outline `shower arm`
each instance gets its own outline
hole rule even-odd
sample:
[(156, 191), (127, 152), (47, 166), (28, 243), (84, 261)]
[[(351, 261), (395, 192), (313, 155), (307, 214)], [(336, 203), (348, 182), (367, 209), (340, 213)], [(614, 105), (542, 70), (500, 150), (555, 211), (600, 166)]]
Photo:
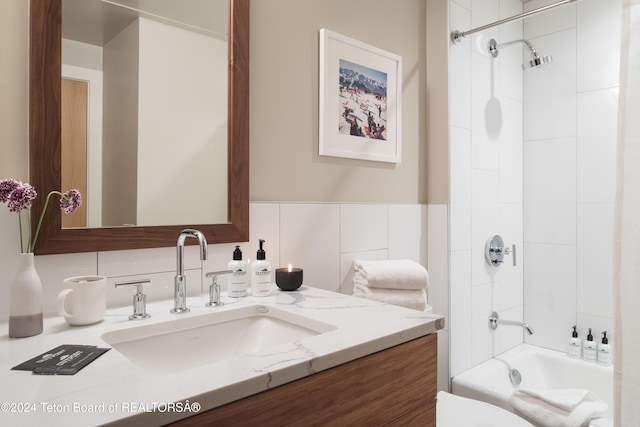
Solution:
[(506, 42), (498, 44), (494, 39), (491, 39), (488, 48), (490, 55), (494, 58), (498, 57), (499, 49), (513, 46), (519, 44), (524, 44), (528, 49), (530, 53), (531, 58), (537, 58), (538, 56), (537, 52), (533, 44), (528, 40), (523, 39)]

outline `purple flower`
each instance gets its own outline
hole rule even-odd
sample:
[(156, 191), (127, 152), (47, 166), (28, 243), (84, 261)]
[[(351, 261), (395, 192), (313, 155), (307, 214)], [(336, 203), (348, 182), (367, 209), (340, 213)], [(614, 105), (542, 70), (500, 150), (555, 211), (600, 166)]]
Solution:
[(82, 204), (82, 200), (81, 193), (76, 189), (71, 189), (62, 195), (60, 199), (60, 207), (66, 214), (70, 214), (76, 211), (78, 207)]
[(0, 202), (5, 203), (9, 200), (10, 194), (17, 188), (22, 185), (21, 181), (13, 179), (5, 179), (0, 181)]
[[(13, 179), (0, 180), (0, 202), (6, 203), (10, 211), (18, 214), (18, 219), (20, 235), (20, 251), (25, 254), (25, 244), (23, 236), (22, 211), (31, 209), (33, 201), (37, 198), (37, 193), (32, 185)], [(30, 221), (27, 230), (26, 253), (32, 253), (36, 245), (36, 243), (50, 198), (55, 194), (60, 196), (60, 207), (67, 215), (75, 212), (82, 202), (82, 197), (80, 192), (76, 189), (72, 189), (63, 194), (58, 190), (53, 190), (48, 193), (38, 220), (33, 237), (31, 233)]]
[(7, 203), (10, 212), (20, 212), (24, 209), (28, 209), (31, 207), (33, 200), (35, 200), (37, 196), (35, 189), (29, 184), (21, 184), (12, 191), (9, 195)]

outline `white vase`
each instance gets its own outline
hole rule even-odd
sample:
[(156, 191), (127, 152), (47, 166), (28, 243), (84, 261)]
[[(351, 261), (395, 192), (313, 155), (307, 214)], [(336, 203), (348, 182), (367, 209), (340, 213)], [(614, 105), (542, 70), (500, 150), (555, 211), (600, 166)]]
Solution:
[(18, 268), (10, 290), (9, 327), (9, 336), (14, 338), (27, 337), (40, 334), (43, 330), (43, 292), (42, 283), (35, 268), (34, 257), (34, 253), (24, 253), (20, 255), (18, 262)]

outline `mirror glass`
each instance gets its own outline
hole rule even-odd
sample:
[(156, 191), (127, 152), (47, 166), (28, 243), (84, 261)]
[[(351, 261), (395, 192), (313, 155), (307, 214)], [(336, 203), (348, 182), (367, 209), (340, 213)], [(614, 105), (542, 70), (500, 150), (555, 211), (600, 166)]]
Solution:
[[(62, 96), (62, 0), (31, 0), (29, 10), (29, 153), (30, 181), (40, 194), (67, 189), (62, 182), (63, 169), (87, 177), (86, 205), (90, 210), (82, 217), (89, 218), (85, 225), (62, 224), (62, 214), (56, 203), (49, 203), (34, 251), (37, 255), (150, 248), (175, 246), (177, 237), (184, 228), (195, 228), (203, 232), (210, 244), (248, 241), (249, 231), (249, 19), (250, 0), (226, 0), (227, 41), (222, 49), (206, 45), (202, 57), (226, 50), (226, 75), (209, 70), (202, 73), (211, 77), (200, 85), (226, 83), (224, 89), (216, 89), (226, 101), (222, 107), (209, 107), (206, 112), (194, 108), (198, 101), (181, 99), (182, 89), (175, 80), (185, 80), (185, 71), (199, 71), (199, 65), (166, 59), (167, 46), (177, 40), (174, 29), (201, 27), (201, 24), (184, 24), (185, 17), (167, 18), (182, 23), (171, 27), (171, 34), (160, 48), (140, 49), (143, 31), (138, 31), (138, 42), (127, 43), (126, 55), (136, 51), (143, 57), (133, 61), (139, 73), (142, 68), (141, 63), (164, 61), (137, 84), (136, 89), (115, 87), (101, 92), (89, 85), (84, 101), (67, 104), (72, 97)], [(81, 167), (63, 166), (67, 161), (65, 152), (76, 154), (80, 149), (63, 150), (62, 134), (78, 125), (78, 134), (92, 135), (92, 131), (102, 126), (100, 147), (95, 149), (91, 143), (79, 157), (86, 160), (88, 171), (84, 172)], [(165, 115), (154, 118), (149, 112), (123, 101), (133, 93), (140, 101), (142, 92), (155, 96), (152, 109)], [(69, 126), (63, 119), (63, 99), (69, 110), (86, 109), (87, 120), (72, 120), (77, 125)], [(161, 20), (166, 31), (166, 19), (141, 18), (141, 12), (129, 12), (136, 16), (133, 27), (158, 26)], [(127, 9), (147, 3), (156, 6), (177, 2), (182, 10), (185, 0), (128, 0)], [(154, 217), (142, 226), (138, 208), (142, 202), (152, 204), (156, 201)], [(196, 201), (214, 199), (223, 195), (215, 206), (223, 206), (224, 214), (215, 220), (214, 208), (196, 207)], [(34, 232), (46, 198), (41, 196), (33, 202), (31, 222)], [(109, 199), (103, 177), (107, 176), (105, 169), (116, 173), (107, 179), (121, 183), (115, 187), (116, 197)], [(117, 145), (130, 136), (107, 134), (125, 129), (137, 128), (131, 146)], [(103, 29), (97, 36), (110, 39), (106, 17), (87, 25)], [(122, 217), (105, 223), (101, 217), (106, 205)], [(187, 214), (179, 219), (157, 218), (172, 209)], [(109, 114), (117, 114), (119, 123), (106, 131)], [(212, 92), (201, 88), (197, 93), (205, 105)], [(213, 140), (224, 133), (226, 143), (217, 148)], [(222, 176), (219, 181), (199, 171), (214, 171)], [(189, 36), (197, 39), (208, 31), (201, 28)], [(125, 219), (123, 212), (133, 207), (136, 213), (127, 213), (136, 220)], [(91, 117), (97, 111), (102, 124), (94, 124)], [(114, 0), (101, 0), (101, 7), (113, 6)], [(146, 84), (159, 79), (154, 89), (146, 90)], [(107, 72), (103, 68), (102, 87), (107, 86)], [(121, 111), (103, 107), (108, 103), (116, 104)], [(160, 129), (161, 122), (171, 122), (172, 127)], [(187, 143), (199, 140), (199, 145), (187, 148)], [(101, 96), (103, 100), (93, 107), (92, 101)], [(208, 38), (222, 40), (222, 36), (210, 34)], [(71, 81), (89, 81), (76, 75)], [(117, 159), (108, 159), (103, 155), (107, 151)], [(163, 161), (170, 156), (172, 169)], [(161, 15), (156, 9), (144, 14)], [(98, 172), (91, 169), (95, 163), (102, 170)], [(191, 154), (188, 158), (181, 157), (183, 151)], [(111, 142), (118, 147), (105, 149)], [(118, 150), (131, 150), (122, 156)], [(199, 44), (192, 40), (191, 48)], [(79, 67), (77, 63), (65, 67)], [(184, 182), (176, 177), (187, 177)], [(213, 189), (218, 184), (223, 190)], [(194, 216), (206, 211), (205, 216)]]
[[(63, 189), (78, 188), (83, 195), (83, 206), (75, 214), (62, 216), (62, 227), (143, 226), (227, 222), (227, 68), (228, 0), (62, 0), (62, 74), (61, 109), (62, 155), (61, 176)], [(205, 188), (207, 197), (201, 197)]]

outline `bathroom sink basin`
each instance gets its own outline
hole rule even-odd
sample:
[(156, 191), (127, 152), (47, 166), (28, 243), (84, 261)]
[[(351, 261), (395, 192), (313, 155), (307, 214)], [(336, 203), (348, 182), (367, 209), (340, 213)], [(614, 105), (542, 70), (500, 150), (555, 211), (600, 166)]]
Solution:
[(196, 316), (180, 317), (172, 320), (118, 330), (104, 333), (101, 338), (132, 362), (145, 370), (155, 372), (174, 372), (246, 355), (262, 352), (276, 346), (334, 330), (335, 326), (274, 307), (259, 305), (251, 305)]

